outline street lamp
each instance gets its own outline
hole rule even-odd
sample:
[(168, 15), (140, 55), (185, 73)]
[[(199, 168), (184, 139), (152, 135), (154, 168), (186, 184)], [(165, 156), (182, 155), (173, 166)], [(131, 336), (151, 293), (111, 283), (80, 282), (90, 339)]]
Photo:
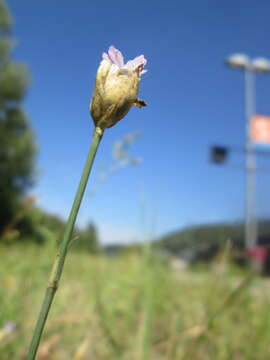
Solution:
[(255, 113), (255, 88), (254, 77), (255, 73), (270, 73), (270, 61), (264, 58), (256, 58), (252, 61), (246, 54), (235, 54), (226, 59), (226, 64), (232, 68), (244, 70), (245, 78), (245, 102), (246, 124), (246, 175), (245, 198), (245, 236), (246, 248), (249, 249), (256, 245), (257, 239), (257, 224), (255, 214), (255, 189), (256, 157), (254, 144), (251, 137), (251, 118)]

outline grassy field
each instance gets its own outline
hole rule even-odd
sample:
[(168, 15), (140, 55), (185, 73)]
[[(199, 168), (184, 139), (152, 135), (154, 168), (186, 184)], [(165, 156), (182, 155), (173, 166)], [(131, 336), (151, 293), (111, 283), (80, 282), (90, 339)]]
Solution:
[[(177, 271), (167, 264), (137, 255), (124, 255), (120, 257), (108, 258), (71, 252), (68, 257), (63, 277), (50, 314), (38, 356), (38, 360), (123, 359), (127, 360), (166, 359), (213, 359), (217, 360), (230, 359), (250, 359), (263, 360), (270, 359), (270, 299), (269, 280), (250, 276), (223, 264), (219, 261), (211, 270), (187, 270)], [(51, 246), (44, 247), (24, 246), (1, 247), (0, 278), (0, 360), (24, 360), (49, 273), (54, 251)], [(9, 321), (17, 325), (14, 331), (7, 331)]]

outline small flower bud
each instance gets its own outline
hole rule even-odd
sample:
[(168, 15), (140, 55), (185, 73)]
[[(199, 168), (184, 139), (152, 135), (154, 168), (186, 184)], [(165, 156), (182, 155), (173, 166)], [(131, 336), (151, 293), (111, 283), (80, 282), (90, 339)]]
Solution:
[(108, 128), (114, 125), (127, 114), (132, 105), (141, 106), (146, 106), (145, 101), (137, 99), (138, 90), (141, 74), (145, 73), (144, 67), (147, 62), (143, 55), (136, 57), (134, 60), (128, 61), (125, 65), (122, 53), (112, 46), (108, 49), (108, 54), (103, 53), (103, 58), (97, 71), (94, 92), (90, 105), (90, 111), (96, 127), (103, 129)]

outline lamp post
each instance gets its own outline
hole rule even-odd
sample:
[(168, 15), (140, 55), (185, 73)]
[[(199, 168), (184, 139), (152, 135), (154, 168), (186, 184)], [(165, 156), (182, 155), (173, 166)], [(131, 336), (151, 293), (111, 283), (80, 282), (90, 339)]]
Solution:
[(255, 213), (255, 204), (256, 194), (255, 190), (256, 164), (256, 156), (254, 143), (251, 137), (251, 119), (255, 112), (255, 73), (270, 73), (270, 62), (264, 58), (257, 58), (252, 60), (247, 56), (243, 54), (236, 54), (229, 57), (226, 61), (227, 65), (236, 69), (240, 69), (244, 71), (245, 85), (245, 104), (246, 126), (246, 167), (245, 165), (246, 173), (245, 196), (245, 244), (247, 249), (249, 249), (256, 245), (257, 239), (257, 223)]

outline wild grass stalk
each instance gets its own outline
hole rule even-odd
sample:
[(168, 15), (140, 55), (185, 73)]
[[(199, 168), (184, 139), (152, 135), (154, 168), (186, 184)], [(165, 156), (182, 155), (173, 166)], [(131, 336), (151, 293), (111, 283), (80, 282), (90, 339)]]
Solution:
[(110, 345), (114, 353), (117, 358), (120, 358), (122, 352), (122, 348), (121, 344), (117, 341), (108, 323), (108, 322), (105, 309), (103, 303), (100, 284), (97, 279), (94, 279), (94, 283), (93, 281), (95, 292), (95, 300), (96, 310), (98, 317), (99, 324), (102, 330), (103, 335), (104, 337)]
[(92, 167), (94, 159), (105, 129), (113, 126), (127, 114), (133, 104), (139, 107), (146, 106), (145, 102), (137, 98), (139, 87), (140, 77), (145, 72), (144, 67), (147, 61), (142, 55), (130, 61), (125, 65), (123, 56), (119, 50), (112, 46), (108, 49), (108, 54), (103, 53), (103, 58), (97, 72), (93, 95), (90, 105), (90, 112), (95, 125), (95, 129), (86, 162), (65, 229), (60, 243), (60, 247), (53, 265), (49, 281), (31, 342), (27, 360), (34, 360), (36, 355), (45, 324), (47, 319), (54, 296), (58, 287), (74, 227), (77, 216), (85, 190)]
[[(143, 291), (143, 302), (142, 315), (140, 327), (139, 332), (139, 360), (145, 360), (150, 359), (151, 337), (152, 318), (153, 306), (153, 282), (154, 282), (152, 269), (149, 266), (149, 261), (145, 261), (144, 266), (144, 275), (145, 279)], [(144, 259), (147, 260), (149, 259)]]
[(59, 284), (63, 269), (69, 245), (71, 240), (75, 222), (85, 190), (92, 167), (95, 157), (98, 148), (103, 135), (103, 130), (98, 127), (96, 127), (94, 131), (90, 148), (80, 181), (69, 216), (60, 244), (60, 248), (56, 255), (47, 287), (42, 305), (34, 331), (28, 354), (27, 360), (34, 360), (39, 346), (40, 341), (51, 306), (54, 297)]
[[(197, 353), (203, 351), (200, 345), (203, 344), (207, 346), (209, 342), (209, 332), (214, 329), (215, 321), (222, 317), (231, 306), (235, 303), (237, 299), (244, 291), (250, 284), (254, 278), (254, 273), (249, 272), (240, 282), (237, 286), (228, 293), (213, 311), (214, 303), (212, 306), (211, 313), (207, 312), (208, 316), (205, 322), (200, 325), (195, 326), (194, 328), (189, 330), (186, 334), (191, 334), (195, 335), (191, 343), (187, 348), (184, 358), (193, 359), (201, 358), (201, 355)], [(229, 247), (229, 243), (227, 248), (226, 246), (222, 261), (224, 261), (224, 265), (228, 255)], [(213, 297), (214, 297), (218, 300), (219, 294), (212, 293)]]
[[(154, 266), (152, 252), (152, 245), (150, 239), (145, 239), (142, 250), (142, 254), (141, 258), (143, 277), (144, 275), (143, 290), (143, 296), (142, 311), (141, 322), (139, 330), (139, 354), (138, 358), (141, 360), (146, 360), (150, 358), (151, 341), (153, 308), (154, 284), (155, 281), (154, 276), (155, 276), (153, 266)], [(145, 199), (143, 199), (142, 208), (143, 214), (145, 217)]]

